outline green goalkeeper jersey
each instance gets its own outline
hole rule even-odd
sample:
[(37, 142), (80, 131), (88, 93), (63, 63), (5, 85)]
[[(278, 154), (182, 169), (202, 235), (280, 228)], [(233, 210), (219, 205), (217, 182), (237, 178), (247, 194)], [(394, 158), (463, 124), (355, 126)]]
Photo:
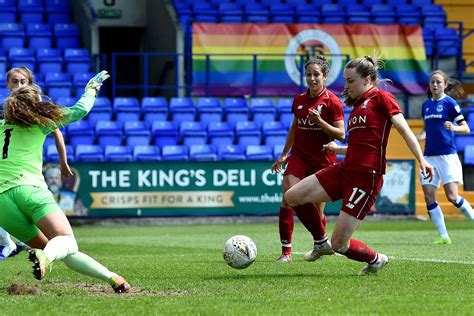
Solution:
[(1, 152), (0, 167), (0, 193), (17, 186), (22, 185), (30, 185), (47, 188), (42, 172), (43, 162), (43, 144), (47, 135), (57, 128), (78, 120), (84, 117), (91, 109), (95, 101), (95, 95), (85, 92), (75, 105), (62, 109), (68, 116), (62, 120), (61, 125), (48, 127), (36, 125), (25, 128), (16, 125), (12, 125), (4, 120), (0, 120), (0, 148)]

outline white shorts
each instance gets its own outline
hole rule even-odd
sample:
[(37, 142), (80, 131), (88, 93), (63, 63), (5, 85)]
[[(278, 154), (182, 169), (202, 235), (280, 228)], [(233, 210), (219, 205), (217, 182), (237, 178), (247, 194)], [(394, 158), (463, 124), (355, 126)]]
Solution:
[(426, 161), (434, 167), (435, 171), (435, 175), (432, 181), (430, 183), (428, 179), (423, 179), (422, 175), (420, 178), (421, 185), (427, 185), (429, 184), (434, 186), (439, 187), (441, 183), (444, 185), (448, 183), (455, 182), (459, 184), (463, 184), (463, 178), (462, 165), (459, 158), (457, 154), (449, 154), (451, 155), (428, 156), (424, 157)]

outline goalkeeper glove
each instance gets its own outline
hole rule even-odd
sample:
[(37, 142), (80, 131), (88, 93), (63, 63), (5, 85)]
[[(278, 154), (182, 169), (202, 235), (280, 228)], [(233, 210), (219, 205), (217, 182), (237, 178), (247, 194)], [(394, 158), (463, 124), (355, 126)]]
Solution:
[(103, 81), (109, 78), (110, 76), (107, 72), (106, 70), (103, 70), (90, 79), (88, 83), (86, 85), (84, 90), (87, 91), (91, 89), (93, 89), (96, 91), (96, 95), (98, 94), (99, 90), (102, 85)]

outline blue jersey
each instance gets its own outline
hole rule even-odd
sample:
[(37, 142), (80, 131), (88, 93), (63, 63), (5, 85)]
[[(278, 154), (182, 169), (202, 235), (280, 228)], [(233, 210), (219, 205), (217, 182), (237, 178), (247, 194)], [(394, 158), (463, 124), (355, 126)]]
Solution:
[(453, 154), (457, 152), (455, 145), (454, 132), (446, 129), (443, 124), (446, 121), (461, 123), (464, 119), (459, 106), (455, 100), (449, 96), (446, 95), (439, 100), (427, 99), (422, 106), (422, 117), (425, 123), (426, 137), (424, 156), (433, 156)]

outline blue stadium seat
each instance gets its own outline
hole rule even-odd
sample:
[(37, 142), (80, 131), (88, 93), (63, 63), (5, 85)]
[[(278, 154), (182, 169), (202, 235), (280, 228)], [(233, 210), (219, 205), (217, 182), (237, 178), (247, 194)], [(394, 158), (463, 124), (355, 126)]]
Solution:
[(86, 49), (82, 48), (66, 48), (64, 51), (64, 61), (66, 73), (67, 72), (71, 74), (78, 73), (86, 73), (90, 71), (90, 57), (89, 53)]
[(78, 72), (73, 74), (72, 82), (73, 90), (76, 96), (81, 96), (84, 92), (84, 88), (85, 86), (88, 82), (95, 74), (96, 73), (86, 72)]
[(223, 109), (234, 108), (248, 108), (248, 106), (247, 102), (244, 98), (240, 98), (228, 97), (224, 99)]
[(0, 21), (2, 21), (2, 23), (15, 23), (16, 21), (17, 13), (16, 0), (0, 0)]
[(229, 108), (224, 108), (225, 121), (232, 127), (230, 128), (234, 128), (237, 123), (241, 121), (247, 121), (249, 117), (249, 111), (248, 107), (240, 107), (242, 108), (235, 107), (231, 107)]
[(411, 0), (411, 3), (416, 6), (421, 7), (425, 5), (429, 5), (433, 4), (433, 0)]
[(420, 11), (418, 7), (414, 5), (410, 5), (406, 4), (408, 5), (395, 5), (396, 13), (398, 20), (400, 24), (415, 25), (421, 24), (421, 18)]
[(268, 23), (269, 21), (269, 11), (265, 4), (254, 2), (246, 2), (244, 5), (244, 10), (247, 22), (251, 22), (256, 23), (254, 22), (263, 23)]
[(435, 42), (434, 32), (432, 29), (428, 28), (423, 28), (423, 35), (425, 50), (427, 58), (428, 57), (430, 57), (434, 55), (434, 40)]
[(465, 116), (466, 121), (472, 133), (473, 131), (474, 133), (474, 111), (468, 111)]
[(53, 73), (46, 73), (45, 78), (45, 82), (44, 84), (47, 91), (48, 96), (55, 100), (60, 97), (69, 97), (73, 94), (71, 93), (72, 89), (72, 84), (70, 80), (70, 75), (67, 73), (55, 72)]
[(218, 102), (211, 102), (201, 103), (200, 105), (200, 101), (198, 101), (197, 110), (197, 116), (199, 121), (200, 121), (204, 128), (206, 128), (209, 123), (212, 122), (221, 121), (222, 119), (223, 108), (220, 106), (220, 102), (216, 99), (214, 99)]
[(373, 18), (373, 22), (376, 24), (391, 24), (396, 23), (396, 16), (394, 8), (392, 5), (382, 4), (374, 4), (371, 8), (371, 13)]
[(260, 145), (261, 141), (261, 132), (259, 128), (255, 122), (251, 121), (241, 121), (236, 123), (235, 130), (235, 134), (238, 145), (245, 147), (249, 145)]
[(119, 122), (115, 121), (98, 121), (95, 126), (95, 133), (97, 140), (98, 144), (104, 147), (108, 145), (113, 145), (118, 146), (122, 144), (123, 138), (123, 133), (122, 128)]
[(305, 3), (301, 3), (299, 4), (295, 4), (295, 13), (297, 20), (298, 23), (319, 23), (322, 19), (320, 13), (320, 8), (314, 4), (312, 2), (311, 4)]
[(466, 146), (474, 144), (474, 133), (472, 130), (471, 133), (466, 135), (457, 134), (455, 137), (455, 144), (458, 152), (462, 152), (464, 151)]
[(368, 9), (365, 5), (355, 4), (347, 4), (345, 10), (346, 10), (347, 22), (352, 24), (353, 23), (370, 23), (371, 21), (371, 15)]
[(214, 23), (218, 22), (218, 17), (216, 8), (212, 3), (198, 1), (193, 4), (192, 9), (193, 21), (196, 22), (207, 22)]
[(279, 158), (283, 151), (284, 147), (284, 145), (275, 145), (273, 148), (273, 156), (275, 160)]
[(69, 143), (75, 147), (80, 144), (93, 144), (95, 139), (94, 128), (93, 126), (90, 126), (88, 122), (83, 120), (79, 120), (70, 124), (66, 126), (67, 136), (68, 140), (69, 138)]
[(56, 101), (57, 103), (64, 106), (69, 107), (75, 104), (78, 100), (78, 98), (74, 97), (58, 97)]
[(133, 152), (133, 160), (136, 161), (161, 161), (160, 148), (156, 146), (146, 145), (138, 145), (134, 147)]
[(269, 4), (270, 17), (272, 22), (277, 23), (294, 23), (295, 21), (295, 13), (293, 4), (273, 2)]
[(218, 159), (221, 161), (239, 161), (246, 160), (246, 157), (240, 146), (236, 145), (220, 145), (218, 148)]
[(157, 121), (152, 124), (151, 132), (155, 145), (156, 145), (161, 147), (165, 145), (174, 145), (178, 144), (178, 129), (172, 122), (168, 121)]
[(166, 98), (162, 97), (143, 97), (141, 104), (141, 109), (143, 116), (144, 121), (151, 125), (155, 121), (166, 121), (168, 117), (168, 104)]
[(464, 164), (466, 165), (470, 165), (470, 166), (474, 165), (474, 144), (466, 145), (466, 146), (464, 150)]
[(293, 121), (293, 117), (294, 117), (292, 110), (292, 104), (293, 100), (289, 98), (283, 99), (285, 98), (280, 98), (277, 103), (277, 116), (279, 120), (287, 130), (291, 125)]
[[(100, 97), (96, 99), (96, 103), (92, 109), (86, 117), (87, 120), (90, 125), (91, 126), (95, 126), (97, 122), (102, 120), (104, 121), (108, 121), (112, 120), (112, 109), (110, 105), (108, 106), (110, 107), (99, 105), (101, 104), (99, 100), (102, 97)], [(105, 98), (108, 100), (108, 98), (104, 97)]]
[[(36, 58), (38, 66), (38, 72), (43, 75), (47, 73), (58, 73), (62, 72), (62, 63), (63, 61), (60, 50), (52, 48), (38, 48), (36, 51)], [(81, 88), (84, 89), (84, 86)]]
[[(6, 71), (7, 60), (6, 53), (4, 50), (0, 49), (0, 76), (3, 75), (5, 75)], [(3, 83), (4, 81), (5, 83), (5, 78), (1, 79)]]
[(439, 27), (446, 27), (446, 12), (441, 4), (431, 4), (429, 5), (423, 5), (421, 8), (421, 13), (423, 21), (423, 26), (429, 28), (435, 29)]
[(72, 10), (70, 5), (69, 0), (44, 0), (45, 4), (45, 11), (47, 24), (48, 23), (52, 25), (58, 23), (70, 23), (72, 22), (71, 18), (71, 14)]
[(196, 110), (194, 107), (190, 108), (178, 107), (173, 107), (175, 108), (170, 108), (170, 116), (172, 121), (175, 126), (179, 127), (181, 123), (181, 122), (188, 121), (194, 121), (195, 119), (196, 114)]
[(51, 48), (53, 44), (53, 38), (51, 26), (48, 24), (32, 23), (34, 24), (26, 24), (26, 37), (28, 41), (28, 48), (36, 50), (39, 48)]
[(269, 121), (264, 123), (262, 129), (264, 144), (272, 148), (275, 146), (273, 145), (285, 144), (287, 136), (287, 130), (280, 121)]
[(272, 149), (268, 146), (264, 145), (250, 145), (246, 147), (246, 152), (245, 150), (246, 158), (249, 160), (273, 160), (273, 153)]
[(321, 7), (321, 13), (322, 21), (325, 23), (344, 23), (345, 21), (345, 12), (342, 6), (341, 6), (337, 4), (327, 3), (328, 4), (323, 4)]
[(224, 23), (242, 23), (243, 21), (244, 13), (241, 5), (237, 3), (227, 2), (222, 2), (218, 4), (218, 14), (220, 18), (220, 21)]
[(217, 155), (215, 147), (212, 145), (208, 145), (205, 144), (201, 145), (191, 145), (189, 148), (189, 156), (190, 160), (195, 161), (217, 161), (218, 158)]
[(167, 161), (188, 161), (189, 159), (187, 147), (183, 145), (166, 145), (162, 147), (162, 160)]
[(22, 24), (12, 23), (3, 23), (3, 21), (0, 21), (0, 37), (1, 41), (0, 43), (0, 47), (7, 50), (13, 48), (21, 48), (25, 47), (25, 35), (24, 28)]
[(124, 134), (127, 146), (132, 148), (138, 145), (150, 145), (150, 137), (151, 133), (146, 122), (142, 121), (127, 121), (124, 125)]
[(105, 145), (104, 156), (104, 160), (108, 162), (130, 162), (133, 160), (132, 156), (132, 152), (130, 148), (126, 146), (121, 146), (107, 145), (106, 147)]
[(80, 33), (79, 29), (77, 25), (72, 23), (56, 23), (53, 27), (53, 34), (55, 38), (56, 42), (56, 47), (61, 49), (72, 48), (81, 48), (80, 37)]
[(226, 122), (222, 122), (210, 122), (207, 127), (207, 131), (209, 143), (216, 146), (225, 145), (229, 145), (233, 144), (234, 140), (234, 133), (230, 125)]
[(222, 106), (220, 101), (218, 98), (210, 97), (200, 97), (197, 102), (197, 105), (196, 105), (198, 109), (207, 108), (222, 108)]
[(115, 114), (116, 120), (123, 123), (127, 121), (138, 121), (140, 118), (140, 105), (138, 99), (134, 97), (115, 97), (113, 101), (113, 111)]
[(169, 105), (169, 109), (172, 110), (176, 108), (184, 108), (186, 109), (195, 108), (194, 102), (192, 98), (186, 97), (172, 97), (170, 100)]
[(361, 3), (361, 4), (366, 6), (367, 7), (371, 7), (373, 5), (378, 4), (382, 4), (386, 3), (385, 0), (362, 0)]
[(84, 145), (80, 144), (75, 147), (75, 158), (76, 162), (102, 162), (104, 161), (103, 150), (101, 146), (97, 145)]
[(434, 37), (435, 35), (435, 40), (438, 44), (438, 56), (443, 57), (457, 56), (460, 52), (461, 47), (462, 35), (458, 35), (456, 29), (447, 27), (439, 27), (435, 29)]
[(19, 47), (15, 48), (10, 48), (8, 51), (9, 60), (10, 64), (10, 68), (18, 67), (22, 67), (23, 66), (27, 67), (30, 69), (35, 69), (35, 58), (31, 50), (27, 48), (22, 48)]
[[(59, 156), (56, 145), (55, 144), (51, 144), (46, 146), (46, 155), (45, 157), (47, 162), (53, 163), (57, 163), (60, 161)], [(66, 153), (67, 158), (68, 162), (74, 162), (75, 159), (74, 150), (73, 146), (69, 145), (65, 145)]]
[(180, 139), (184, 145), (188, 146), (193, 145), (201, 145), (206, 143), (207, 139), (207, 133), (205, 129), (200, 122), (188, 121), (184, 121), (180, 123), (179, 131)]
[(273, 121), (276, 116), (276, 109), (272, 100), (271, 99), (257, 98), (252, 98), (249, 108), (254, 122), (256, 123), (259, 128), (261, 128), (264, 122), (269, 121)]
[(44, 11), (43, 4), (43, 0), (18, 0), (18, 10), (19, 18), (20, 22), (24, 24), (33, 23), (43, 23), (44, 19), (43, 18)]

